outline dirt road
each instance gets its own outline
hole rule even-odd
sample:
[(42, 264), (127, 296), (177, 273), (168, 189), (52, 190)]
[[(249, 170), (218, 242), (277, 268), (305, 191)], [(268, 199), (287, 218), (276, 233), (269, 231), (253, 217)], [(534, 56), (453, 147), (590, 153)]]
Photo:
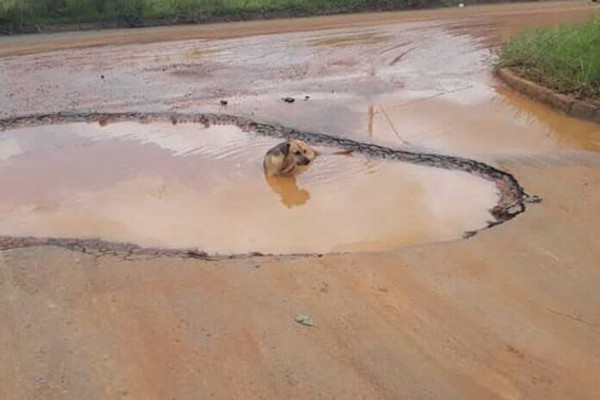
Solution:
[[(552, 24), (562, 20), (582, 20), (584, 14), (589, 12), (593, 6), (584, 1), (571, 1), (569, 2), (549, 2), (541, 6), (537, 3), (523, 4), (486, 5), (461, 9), (455, 8), (379, 13), (372, 13), (263, 21), (255, 21), (236, 23), (223, 23), (193, 26), (181, 26), (140, 29), (117, 29), (106, 31), (77, 32), (61, 34), (25, 35), (1, 39), (0, 56), (31, 54), (46, 51), (98, 46), (134, 44), (199, 39), (215, 40), (271, 34), (314, 31), (329, 29), (370, 27), (380, 24), (391, 24), (418, 21), (448, 20), (466, 18), (499, 17), (503, 19), (503, 23), (512, 26), (522, 24)], [(527, 16), (534, 11), (537, 16), (535, 21), (528, 21)]]
[[(556, 22), (586, 20), (597, 8), (592, 3), (573, 1), (402, 13), (354, 15), (287, 21), (2, 38), (0, 49), (0, 118), (57, 111), (181, 111), (226, 113), (398, 148), (457, 155), (483, 161), (513, 174), (528, 191), (545, 199), (513, 220), (466, 240), (441, 238), (391, 251), (315, 256), (277, 256), (208, 261), (171, 257), (92, 254), (48, 246), (0, 250), (0, 399), (317, 399), (597, 399), (600, 387), (600, 252), (595, 239), (600, 236), (600, 127), (561, 115), (510, 91), (492, 77), (496, 45), (522, 28)], [(148, 123), (146, 133), (75, 126), (0, 132), (0, 209), (2, 234), (48, 234), (63, 226), (80, 227), (94, 236), (119, 232), (133, 240), (160, 238), (178, 247), (186, 235), (136, 236), (146, 222), (148, 233), (177, 228), (194, 236), (204, 234), (187, 214), (208, 190), (224, 181), (198, 160), (226, 160), (228, 179), (257, 162), (260, 152), (235, 152), (237, 148), (263, 149), (261, 143), (238, 138), (198, 142), (188, 128), (165, 130)], [(455, 213), (452, 225), (469, 221), (488, 189), (472, 185), (475, 200), (452, 195), (453, 180), (437, 179), (419, 206), (428, 212), (398, 212), (388, 203), (386, 216), (399, 227), (409, 219)], [(337, 181), (309, 173), (298, 181), (311, 198), (291, 210), (318, 205)], [(343, 191), (354, 180), (364, 182), (387, 171), (386, 166), (355, 160), (336, 190)], [(235, 206), (252, 210), (268, 196), (280, 201), (269, 188), (262, 192), (240, 191), (236, 197), (216, 195), (211, 207), (243, 197)], [(425, 189), (414, 182), (427, 179), (407, 168), (401, 180), (384, 174), (397, 195), (410, 196)], [(303, 326), (293, 320), (298, 313), (312, 316), (316, 326)], [(367, 207), (371, 189), (384, 198), (382, 189), (366, 186), (370, 191), (354, 199)], [(310, 236), (327, 235), (323, 227), (300, 226)], [(336, 161), (323, 166), (335, 178), (344, 164)], [(438, 198), (470, 207), (445, 207)], [(352, 196), (340, 208), (351, 209)], [(290, 95), (295, 103), (280, 101)], [(148, 214), (142, 221), (132, 216)]]

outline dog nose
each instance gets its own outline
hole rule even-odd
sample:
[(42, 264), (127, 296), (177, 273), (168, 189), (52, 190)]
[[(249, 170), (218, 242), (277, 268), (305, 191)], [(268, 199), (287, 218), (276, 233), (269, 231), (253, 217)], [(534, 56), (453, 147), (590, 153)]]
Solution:
[(303, 157), (299, 159), (298, 164), (304, 166), (304, 165), (308, 165), (310, 163), (310, 159), (306, 158), (307, 157)]

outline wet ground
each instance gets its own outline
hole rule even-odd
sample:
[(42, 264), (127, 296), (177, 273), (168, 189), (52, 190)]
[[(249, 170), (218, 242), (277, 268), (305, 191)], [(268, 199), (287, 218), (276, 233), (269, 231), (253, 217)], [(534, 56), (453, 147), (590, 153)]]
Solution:
[[(217, 37), (221, 27), (172, 27), (176, 41), (137, 45), (158, 34), (166, 41), (169, 29), (2, 39), (0, 47), (12, 54), (0, 60), (0, 118), (59, 111), (177, 111), (226, 113), (401, 149), (456, 155), (486, 162), (514, 175), (529, 192), (545, 199), (515, 219), (464, 241), (460, 233), (483, 222), (497, 192), (485, 181), (466, 174), (362, 157), (322, 158), (290, 188), (275, 190), (260, 174), (260, 155), (274, 142), (220, 125), (201, 133), (195, 125), (77, 124), (7, 130), (0, 133), (0, 184), (3, 188), (0, 206), (2, 233), (101, 236), (156, 245), (194, 245), (212, 240), (213, 249), (249, 248), (257, 234), (245, 231), (248, 221), (271, 228), (271, 219), (286, 220), (268, 246), (311, 245), (319, 251), (405, 249), (315, 257), (253, 257), (215, 262), (159, 257), (130, 261), (46, 246), (0, 252), (0, 316), (0, 393), (3, 398), (252, 398), (595, 399), (600, 391), (600, 291), (600, 255), (595, 239), (599, 235), (600, 131), (597, 125), (570, 119), (508, 90), (492, 77), (498, 43), (523, 27), (586, 19), (595, 9), (591, 2), (571, 2), (465, 8), (461, 18), (458, 10), (319, 18), (312, 20), (231, 25), (231, 33)], [(232, 210), (255, 210), (236, 215), (212, 239), (193, 219), (217, 222)], [(73, 45), (108, 44), (116, 35), (129, 41), (125, 44), (17, 55)], [(297, 313), (309, 314), (317, 323), (312, 329), (293, 322)], [(289, 236), (288, 226), (303, 226), (301, 241)], [(278, 28), (288, 33), (260, 36)], [(280, 191), (297, 193), (286, 201)]]
[(167, 122), (146, 124), (124, 122), (106, 125), (80, 123), (13, 130), (0, 134), (0, 179), (5, 190), (0, 206), (1, 235), (70, 238), (95, 238), (134, 243), (145, 247), (196, 248), (212, 254), (277, 253), (304, 253), (375, 250), (389, 250), (405, 246), (460, 238), (466, 232), (483, 228), (492, 217), (489, 212), (497, 203), (496, 187), (491, 183), (465, 173), (372, 159), (359, 153), (346, 156), (325, 155), (327, 148), (307, 171), (295, 178), (275, 178), (263, 176), (262, 159), (268, 149), (279, 143), (282, 139), (259, 137), (227, 125), (205, 127), (195, 124), (172, 124)]

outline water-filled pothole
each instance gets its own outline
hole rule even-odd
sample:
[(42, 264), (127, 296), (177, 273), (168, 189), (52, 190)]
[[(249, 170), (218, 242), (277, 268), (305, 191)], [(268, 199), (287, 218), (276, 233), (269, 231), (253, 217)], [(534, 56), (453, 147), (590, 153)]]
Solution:
[(459, 238), (466, 232), (486, 227), (492, 218), (489, 212), (498, 202), (498, 188), (493, 182), (468, 173), (375, 158), (356, 152), (349, 156), (320, 156), (306, 172), (295, 179), (268, 180), (262, 172), (263, 154), (282, 139), (248, 133), (233, 125), (175, 124), (157, 121), (144, 124), (129, 121), (108, 124), (76, 123), (21, 128), (0, 132), (0, 181), (3, 189), (0, 198), (0, 235), (71, 238), (94, 238), (135, 243), (142, 246), (177, 248), (196, 248), (210, 253), (235, 254), (257, 251), (264, 253), (299, 253), (382, 250)]

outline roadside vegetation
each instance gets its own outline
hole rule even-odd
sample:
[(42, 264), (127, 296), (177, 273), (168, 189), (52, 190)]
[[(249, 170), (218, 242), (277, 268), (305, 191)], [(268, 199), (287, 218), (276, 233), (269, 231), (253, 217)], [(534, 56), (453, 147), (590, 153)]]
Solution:
[[(31, 32), (39, 31), (46, 26), (61, 24), (102, 23), (108, 26), (119, 26), (132, 27), (162, 24), (195, 23), (215, 21), (300, 16), (376, 10), (390, 10), (424, 8), (444, 6), (454, 6), (466, 0), (0, 0), (0, 32), (8, 33)], [(470, 0), (468, 4), (504, 2), (501, 0)]]
[(509, 67), (524, 77), (566, 94), (571, 94), (581, 99), (586, 99), (600, 104), (600, 13), (586, 23), (577, 25), (563, 25), (550, 28), (543, 28), (529, 31), (515, 37), (505, 45), (501, 59), (500, 66)]

